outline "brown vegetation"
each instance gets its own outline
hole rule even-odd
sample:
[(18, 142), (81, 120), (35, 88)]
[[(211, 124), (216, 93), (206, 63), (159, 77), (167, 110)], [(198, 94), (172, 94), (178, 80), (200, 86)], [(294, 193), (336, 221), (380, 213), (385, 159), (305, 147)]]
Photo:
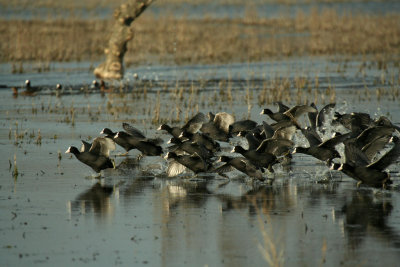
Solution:
[[(18, 8), (52, 8), (72, 10), (83, 8), (88, 10), (100, 7), (103, 8), (115, 8), (121, 5), (126, 0), (71, 0), (67, 1), (49, 0), (38, 0), (34, 1), (28, 0), (15, 0), (11, 1), (7, 0), (0, 0), (0, 5), (5, 7)], [(246, 0), (196, 0), (195, 2), (192, 0), (157, 0), (157, 5), (164, 7), (167, 7), (174, 4), (183, 4), (187, 3), (195, 5), (205, 4), (230, 5), (239, 5), (244, 6), (250, 3)], [(339, 3), (362, 2), (368, 2), (371, 0), (266, 0), (252, 0), (251, 3), (254, 4), (275, 3), (287, 5), (309, 4), (316, 3)], [(389, 2), (393, 0), (377, 0), (374, 2)]]
[[(338, 15), (335, 10), (328, 9), (321, 12), (313, 11), (308, 15), (300, 12), (293, 18), (258, 18), (250, 9), (244, 18), (224, 19), (203, 18), (199, 19), (175, 18), (168, 16), (154, 17), (151, 13), (142, 15), (133, 25), (134, 39), (129, 43), (125, 61), (129, 64), (170, 63), (178, 64), (195, 63), (225, 63), (241, 61), (260, 61), (276, 57), (320, 55), (349, 55), (353, 56), (376, 55), (397, 61), (400, 53), (400, 15), (395, 14), (382, 16), (366, 15)], [(38, 61), (43, 62), (60, 61), (101, 60), (104, 56), (103, 50), (106, 46), (111, 29), (112, 21), (96, 19), (92, 20), (69, 18), (62, 19), (3, 20), (0, 23), (0, 62), (11, 62)]]

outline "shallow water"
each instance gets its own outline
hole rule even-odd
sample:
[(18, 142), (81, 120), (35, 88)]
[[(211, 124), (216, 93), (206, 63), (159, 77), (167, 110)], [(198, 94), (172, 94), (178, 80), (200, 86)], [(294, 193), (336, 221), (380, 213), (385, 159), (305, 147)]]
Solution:
[[(192, 18), (201, 18), (206, 16), (210, 18), (238, 18), (255, 15), (262, 18), (275, 18), (283, 16), (288, 17), (295, 17), (300, 11), (306, 15), (310, 14), (313, 10), (320, 11), (327, 9), (334, 10), (339, 14), (345, 15), (362, 13), (367, 14), (375, 14), (383, 15), (393, 13), (400, 8), (400, 3), (397, 1), (377, 1), (366, 0), (362, 1), (340, 1), (328, 3), (324, 3), (320, 1), (307, 1), (289, 4), (269, 1), (251, 4), (241, 3), (220, 3), (217, 1), (212, 1), (200, 4), (196, 3), (178, 3), (162, 4), (158, 5), (156, 1), (146, 12), (155, 16), (170, 16)], [(32, 19), (46, 17), (66, 17), (70, 16), (75, 17), (108, 19), (112, 14), (113, 10), (109, 7), (99, 6), (95, 8), (86, 9), (82, 8), (78, 10), (74, 9), (60, 9), (60, 7), (23, 7), (3, 6), (0, 5), (0, 17), (7, 19)]]
[[(337, 71), (342, 63), (325, 58), (299, 59), (253, 64), (237, 64), (214, 66), (185, 66), (179, 67), (157, 66), (129, 69), (124, 82), (130, 91), (102, 96), (97, 92), (90, 92), (91, 74), (80, 70), (88, 66), (55, 64), (51, 73), (10, 75), (5, 64), (1, 66), (0, 83), (7, 86), (0, 90), (0, 140), (2, 161), (0, 161), (0, 263), (5, 266), (48, 265), (134, 265), (197, 266), (245, 265), (259, 266), (274, 262), (291, 266), (340, 265), (353, 266), (357, 264), (368, 266), (385, 265), (394, 266), (400, 259), (400, 203), (398, 163), (391, 167), (395, 188), (391, 190), (377, 190), (366, 187), (357, 188), (355, 181), (337, 172), (329, 172), (325, 165), (310, 157), (296, 154), (289, 168), (277, 166), (274, 183), (270, 185), (254, 182), (237, 172), (229, 173), (231, 181), (215, 176), (194, 178), (189, 172), (184, 177), (166, 178), (166, 161), (159, 157), (149, 157), (137, 160), (138, 152), (131, 151), (128, 157), (115, 157), (117, 169), (104, 171), (102, 180), (93, 179), (93, 171), (64, 152), (70, 145), (80, 146), (80, 139), (91, 139), (99, 135), (102, 128), (121, 129), (121, 122), (128, 121), (150, 136), (157, 136), (167, 140), (168, 136), (155, 130), (159, 123), (151, 124), (158, 98), (161, 105), (161, 117), (174, 119), (174, 107), (183, 102), (191, 103), (192, 107), (183, 105), (181, 118), (196, 111), (223, 111), (234, 113), (237, 119), (248, 117), (258, 122), (267, 119), (258, 113), (265, 107), (276, 108), (273, 104), (258, 105), (257, 97), (266, 81), (289, 78), (293, 95), (297, 93), (294, 84), (295, 77), (306, 77), (313, 82), (318, 75), (322, 93), (329, 87), (335, 87), (337, 108), (340, 112), (365, 111), (375, 118), (386, 114), (395, 124), (400, 122), (400, 102), (389, 93), (378, 100), (375, 92), (377, 88), (399, 88), (398, 81), (390, 86), (390, 76), (398, 77), (399, 69), (390, 65), (385, 72), (374, 67), (359, 70), (363, 62), (355, 61), (347, 62), (345, 71)], [(22, 85), (29, 77), (33, 84), (45, 87), (38, 96), (13, 98), (9, 87)], [(213, 103), (211, 95), (219, 94), (221, 82), (231, 80), (233, 98), (231, 102), (218, 99)], [(65, 94), (59, 98), (52, 94), (56, 82), (65, 86)], [(176, 100), (175, 87), (185, 89), (182, 102)], [(36, 144), (39, 129), (42, 137), (41, 145)], [(18, 176), (13, 176), (15, 154)], [(70, 117), (74, 109), (74, 125), (66, 119)], [(246, 91), (252, 92), (253, 97), (246, 101)], [(134, 80), (132, 73), (138, 73), (140, 80)], [(242, 140), (237, 137), (227, 147)], [(199, 90), (193, 94), (189, 91), (194, 86)], [(304, 92), (303, 101), (312, 96)], [(142, 84), (147, 84), (146, 98)], [(294, 96), (288, 105), (297, 103)], [(113, 154), (123, 153), (119, 147)], [(24, 135), (16, 140), (15, 133)], [(382, 75), (387, 78), (382, 84)]]

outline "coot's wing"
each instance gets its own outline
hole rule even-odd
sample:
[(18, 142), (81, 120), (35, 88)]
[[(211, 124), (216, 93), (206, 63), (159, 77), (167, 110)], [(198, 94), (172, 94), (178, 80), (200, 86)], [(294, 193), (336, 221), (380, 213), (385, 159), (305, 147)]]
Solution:
[(273, 104), (276, 104), (278, 105), (278, 112), (281, 113), (285, 112), (285, 111), (289, 110), (289, 107), (283, 104), (281, 101), (278, 101)]
[(195, 133), (200, 130), (201, 126), (202, 128), (203, 123), (207, 122), (207, 116), (200, 112), (199, 112), (186, 123), (181, 129), (190, 133)]
[(330, 103), (323, 107), (318, 113), (316, 120), (316, 126), (318, 127), (322, 127), (325, 120), (325, 115), (326, 115), (334, 109), (336, 105), (335, 103)]
[(363, 146), (361, 150), (365, 153), (369, 160), (372, 161), (372, 160), (376, 154), (378, 152), (384, 148), (387, 143), (388, 145), (388, 143), (391, 138), (390, 136), (385, 135), (375, 139), (375, 140)]
[(233, 115), (230, 114), (225, 112), (220, 112), (216, 114), (215, 115), (213, 121), (216, 126), (220, 129), (227, 133), (229, 132), (229, 126), (233, 124), (235, 120), (234, 119)]
[(124, 130), (131, 135), (136, 138), (140, 139), (144, 139), (146, 138), (144, 134), (139, 130), (131, 125), (127, 123), (123, 123), (122, 125)]
[(309, 127), (305, 127), (307, 128), (301, 129), (301, 131), (308, 141), (310, 146), (310, 147), (317, 146), (322, 143), (322, 139), (321, 138), (318, 134), (315, 129)]
[(168, 177), (171, 177), (176, 176), (182, 173), (186, 170), (186, 167), (175, 160), (170, 160), (168, 165), (167, 172)]
[(81, 152), (85, 152), (89, 151), (90, 148), (92, 144), (89, 143), (83, 140), (81, 140), (82, 144), (80, 151)]
[(398, 137), (394, 136), (393, 138), (393, 142), (395, 143), (394, 147), (382, 157), (382, 158), (375, 162), (370, 164), (368, 167), (369, 167), (382, 171), (388, 167), (394, 162), (395, 162), (400, 155), (400, 140)]
[(357, 147), (356, 146), (352, 140), (349, 140), (345, 142), (345, 157), (346, 163), (352, 166), (365, 166), (369, 164), (369, 161), (366, 155)]
[(109, 157), (109, 152), (115, 150), (116, 147), (114, 142), (112, 139), (104, 137), (98, 137), (96, 138), (95, 138), (90, 149), (89, 150), (90, 153), (98, 155), (102, 155), (106, 157)]
[[(316, 129), (317, 123), (317, 115), (319, 115), (315, 112), (311, 112), (307, 113), (307, 115), (310, 123), (310, 127), (313, 129)], [(316, 104), (312, 103), (309, 105), (317, 110)]]

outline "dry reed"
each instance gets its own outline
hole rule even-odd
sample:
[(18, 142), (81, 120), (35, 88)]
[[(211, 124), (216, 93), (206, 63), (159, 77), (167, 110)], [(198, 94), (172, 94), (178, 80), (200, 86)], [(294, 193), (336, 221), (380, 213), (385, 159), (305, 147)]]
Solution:
[[(250, 13), (242, 18), (227, 18), (215, 19), (205, 16), (199, 19), (177, 18), (166, 16), (155, 17), (151, 13), (142, 15), (134, 24), (135, 38), (129, 43), (126, 58), (126, 64), (161, 63), (185, 64), (200, 63), (226, 63), (238, 61), (252, 62), (282, 57), (320, 55), (345, 55), (358, 56), (373, 55), (377, 63), (383, 68), (388, 60), (396, 61), (400, 52), (400, 14), (384, 15), (340, 15), (333, 9), (326, 9), (320, 12), (315, 9), (307, 16), (300, 11), (294, 18), (259, 18)], [(62, 19), (47, 18), (27, 20), (0, 20), (0, 62), (14, 62), (13, 71), (24, 71), (23, 62), (30, 61), (42, 62), (37, 71), (47, 71), (50, 61), (95, 61), (103, 59), (103, 50), (106, 45), (113, 21), (109, 20), (68, 18)]]

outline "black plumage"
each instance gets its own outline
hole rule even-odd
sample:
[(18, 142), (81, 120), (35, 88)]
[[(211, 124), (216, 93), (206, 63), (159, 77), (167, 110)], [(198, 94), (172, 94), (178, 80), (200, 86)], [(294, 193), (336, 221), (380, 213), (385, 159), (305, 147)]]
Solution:
[(235, 146), (232, 151), (234, 153), (239, 153), (249, 160), (249, 161), (257, 167), (261, 168), (265, 168), (272, 172), (273, 172), (272, 166), (277, 163), (278, 163), (277, 158), (276, 156), (270, 153), (258, 151), (256, 150), (247, 150), (240, 146)]
[(75, 146), (70, 146), (65, 153), (73, 153), (78, 160), (92, 168), (95, 172), (99, 173), (101, 170), (109, 168), (114, 168), (114, 163), (109, 157), (109, 151), (115, 149), (115, 144), (111, 139), (102, 137), (97, 137), (90, 146), (88, 149), (89, 143), (83, 142), (82, 148), (80, 152)]
[(368, 159), (362, 151), (358, 149), (355, 145), (351, 143), (346, 145), (348, 150), (346, 154), (346, 162), (340, 165), (338, 164), (334, 164), (330, 167), (333, 169), (339, 170), (358, 181), (358, 185), (363, 184), (374, 187), (386, 187), (392, 183), (389, 174), (384, 170), (387, 168), (397, 160), (400, 155), (400, 139), (397, 137), (393, 137), (392, 139), (394, 146), (384, 155), (378, 160), (374, 162), (369, 163)]
[(162, 144), (162, 139), (158, 138), (152, 139), (147, 138), (143, 133), (134, 127), (126, 123), (123, 123), (123, 127), (126, 132), (120, 131), (116, 133), (112, 132), (109, 128), (104, 128), (101, 132), (101, 134), (106, 134), (106, 136), (112, 139), (119, 145), (124, 148), (127, 152), (133, 149), (137, 149), (142, 152), (143, 155), (152, 156), (160, 156), (163, 152), (163, 148), (158, 144)]
[(236, 169), (241, 172), (251, 177), (255, 178), (259, 180), (264, 181), (265, 179), (263, 176), (262, 172), (247, 159), (243, 157), (236, 157), (236, 158), (225, 156), (221, 156), (218, 160), (225, 163), (221, 166), (210, 171), (223, 175), (221, 174), (232, 171), (234, 169)]

